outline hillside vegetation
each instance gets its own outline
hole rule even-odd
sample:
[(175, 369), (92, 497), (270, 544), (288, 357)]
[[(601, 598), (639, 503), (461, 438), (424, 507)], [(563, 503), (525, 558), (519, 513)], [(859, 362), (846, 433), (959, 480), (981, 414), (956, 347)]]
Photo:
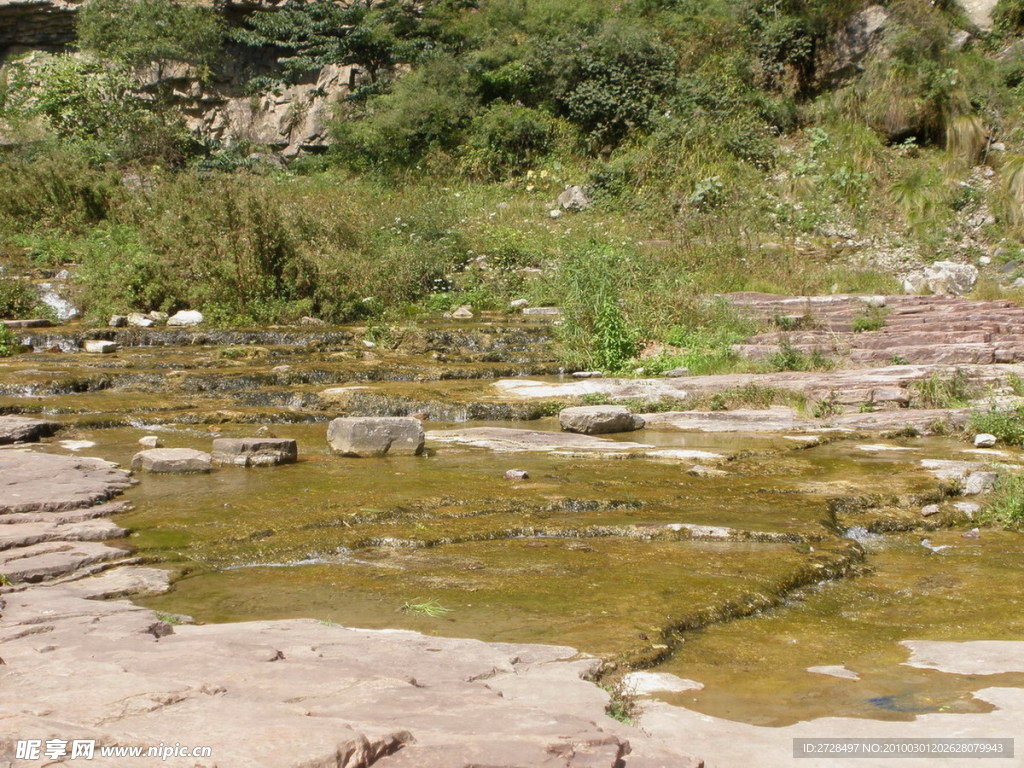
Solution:
[[(953, 3), (899, 0), (869, 11), (885, 19), (869, 44), (856, 51), (847, 31), (865, 5), (849, 0), (439, 0), (369, 3), (296, 2), (229, 27), (211, 10), (159, 0), (93, 0), (79, 19), (80, 54), (38, 56), (6, 66), (0, 97), (5, 133), (18, 139), (0, 159), (0, 255), (11, 269), (75, 264), (81, 304), (93, 322), (127, 310), (198, 308), (220, 324), (285, 323), (310, 315), (329, 321), (396, 322), (469, 304), (476, 310), (506, 309), (510, 298), (563, 306), (567, 360), (619, 369), (645, 344), (659, 342), (700, 350), (705, 369), (727, 364), (714, 353), (748, 330), (727, 311), (700, 298), (719, 291), (753, 290), (791, 293), (900, 291), (898, 276), (920, 263), (943, 259), (988, 263), (989, 275), (1020, 258), (1024, 219), (1024, 47), (1014, 44), (1024, 18), (1020, 0), (999, 0), (994, 30), (981, 33)], [(171, 94), (158, 87), (141, 92), (134, 79), (139, 67), (188, 61), (199, 79), (228, 64), (222, 52), (247, 48), (271, 49), (281, 58), (280, 83), (333, 62), (360, 66), (360, 84), (337, 106), (331, 151), (276, 167), (257, 146), (213, 146), (184, 131)], [(551, 215), (565, 185), (580, 185), (591, 201), (588, 209)], [(0, 290), (0, 314), (18, 313), (26, 297)], [(981, 281), (982, 296), (1007, 293), (992, 281)], [(250, 83), (255, 90), (275, 87), (265, 75)]]

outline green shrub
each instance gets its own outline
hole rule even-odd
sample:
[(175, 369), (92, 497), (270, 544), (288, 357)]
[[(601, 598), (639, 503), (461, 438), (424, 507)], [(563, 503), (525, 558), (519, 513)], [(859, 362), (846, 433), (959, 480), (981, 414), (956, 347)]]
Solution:
[(559, 303), (563, 310), (562, 321), (558, 328), (558, 336), (567, 360), (585, 367), (611, 371), (619, 370), (637, 351), (636, 333), (628, 326), (620, 305), (620, 291), (622, 276), (619, 265), (622, 255), (609, 247), (594, 242), (572, 249), (558, 265), (557, 288), (560, 294)]
[(998, 525), (1008, 529), (1021, 530), (1024, 526), (1024, 474), (1005, 471), (999, 473), (996, 484), (988, 503), (981, 511), (977, 518), (980, 522), (993, 525)]
[(989, 410), (972, 412), (968, 426), (968, 433), (973, 436), (982, 433), (992, 434), (1000, 441), (1009, 445), (1024, 445), (1024, 406), (1018, 406), (1014, 408), (998, 408), (993, 406)]
[(208, 71), (219, 55), (223, 36), (223, 23), (219, 14), (211, 7), (172, 0), (90, 0), (77, 15), (77, 34), (80, 47), (109, 59), (122, 61), (130, 66), (137, 67), (154, 63), (185, 62)]
[(22, 348), (18, 342), (13, 332), (4, 325), (0, 325), (0, 358), (12, 356), (21, 352)]
[(11, 278), (0, 277), (0, 319), (13, 319), (29, 317), (37, 314), (40, 302), (39, 295), (34, 286), (28, 282)]
[(508, 175), (520, 174), (531, 168), (551, 147), (555, 131), (555, 121), (542, 111), (523, 106), (497, 102), (475, 117), (469, 125), (462, 160), (465, 169), (473, 175), (485, 178), (498, 178)]
[(997, 31), (1012, 33), (1020, 30), (1024, 23), (1024, 0), (998, 0), (992, 12), (993, 26)]
[(416, 165), (430, 149), (451, 150), (460, 143), (464, 129), (472, 117), (477, 107), (470, 91), (467, 75), (455, 60), (438, 56), (398, 80), (391, 92), (368, 99), (362, 108), (342, 115), (333, 125), (335, 144), (332, 150), (343, 162), (356, 169), (400, 168)]
[(645, 28), (621, 23), (609, 23), (595, 36), (583, 41), (564, 75), (557, 93), (558, 102), (568, 118), (588, 134), (594, 147), (615, 146), (634, 130), (645, 128), (650, 124), (652, 112), (670, 92), (675, 80), (675, 56), (671, 48), (659, 40), (655, 34)]

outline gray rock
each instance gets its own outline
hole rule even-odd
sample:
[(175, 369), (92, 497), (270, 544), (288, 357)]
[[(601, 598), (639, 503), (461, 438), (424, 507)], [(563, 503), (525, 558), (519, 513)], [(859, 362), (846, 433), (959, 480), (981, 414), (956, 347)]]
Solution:
[(529, 301), (526, 299), (514, 299), (509, 304), (510, 309), (521, 309), (529, 306)]
[(297, 461), (297, 443), (292, 439), (265, 437), (267, 438), (218, 438), (213, 441), (212, 462), (219, 464), (230, 464), (247, 467), (256, 466), (270, 466), (285, 463), (291, 463)]
[(571, 374), (573, 378), (581, 379), (585, 379), (602, 378), (604, 375), (602, 371), (578, 371)]
[(981, 511), (981, 505), (973, 502), (962, 502), (954, 502), (953, 507), (958, 511), (965, 515), (969, 519), (973, 519), (974, 515)]
[(157, 322), (147, 314), (139, 313), (130, 313), (127, 318), (127, 324), (134, 327), (151, 327)]
[(162, 447), (162, 443), (159, 437), (154, 435), (150, 435), (148, 436), (144, 436), (138, 440), (138, 444), (143, 447), (150, 449)]
[(310, 316), (305, 316), (300, 319), (299, 324), (303, 326), (316, 327), (322, 327), (326, 325), (326, 322), (318, 318)]
[(210, 454), (198, 450), (183, 448), (156, 448), (142, 451), (134, 455), (131, 462), (132, 470), (142, 470), (153, 473), (181, 474), (210, 472), (212, 468), (212, 460)]
[(554, 317), (559, 317), (561, 314), (561, 309), (557, 307), (527, 307), (522, 310), (523, 315), (531, 316)]
[(174, 327), (186, 327), (199, 325), (204, 321), (204, 317), (201, 312), (193, 310), (183, 310), (178, 312), (167, 320), (167, 325)]
[(921, 508), (921, 515), (925, 517), (929, 517), (938, 514), (941, 510), (938, 504), (929, 504)]
[(123, 315), (112, 315), (108, 323), (108, 327), (126, 327), (128, 324), (128, 317)]
[(472, 311), (470, 305), (462, 305), (453, 312), (451, 316), (455, 319), (472, 319), (474, 316)]
[(871, 5), (850, 18), (846, 26), (836, 33), (821, 68), (822, 79), (829, 83), (855, 75), (861, 68), (861, 63), (881, 38), (885, 30), (889, 16), (888, 11), (880, 5)]
[(170, 316), (166, 313), (161, 311), (152, 311), (148, 313), (148, 317), (153, 320), (157, 324), (166, 324)]
[(88, 353), (101, 354), (113, 353), (117, 351), (118, 345), (116, 342), (103, 340), (85, 340), (83, 344), (84, 351)]
[(50, 421), (18, 416), (0, 416), (0, 445), (27, 442), (35, 442), (45, 437), (53, 436), (61, 427), (59, 423)]
[(508, 469), (504, 475), (504, 479), (513, 481), (518, 480), (525, 480), (529, 478), (529, 474), (526, 470), (514, 469)]
[(582, 187), (575, 185), (567, 185), (562, 193), (558, 196), (557, 201), (558, 206), (563, 210), (578, 211), (583, 211), (590, 207), (591, 203)]
[(905, 278), (903, 285), (905, 293), (912, 294), (919, 294), (928, 291), (936, 295), (946, 295), (959, 296), (969, 293), (977, 282), (978, 270), (974, 265), (957, 263), (948, 261), (942, 261), (931, 264), (922, 271), (912, 273)]
[(975, 447), (984, 448), (990, 448), (996, 445), (997, 439), (994, 435), (987, 433), (981, 433), (976, 435), (973, 442)]
[(997, 473), (989, 471), (974, 471), (968, 476), (964, 485), (963, 490), (963, 495), (978, 495), (992, 490), (995, 486), (997, 479)]
[(563, 409), (559, 414), (559, 421), (561, 428), (565, 431), (586, 434), (600, 434), (632, 431), (643, 428), (645, 423), (643, 418), (633, 414), (624, 406), (606, 405), (580, 406)]
[(961, 51), (973, 37), (967, 30), (957, 30), (951, 37), (949, 46), (952, 51)]
[(335, 419), (330, 423), (327, 433), (327, 440), (333, 452), (344, 456), (365, 457), (378, 457), (386, 455), (418, 455), (422, 452), (424, 444), (424, 431), (420, 421), (411, 417), (344, 417)]
[(668, 378), (677, 378), (686, 377), (692, 375), (690, 370), (685, 367), (678, 367), (665, 371), (662, 375)]

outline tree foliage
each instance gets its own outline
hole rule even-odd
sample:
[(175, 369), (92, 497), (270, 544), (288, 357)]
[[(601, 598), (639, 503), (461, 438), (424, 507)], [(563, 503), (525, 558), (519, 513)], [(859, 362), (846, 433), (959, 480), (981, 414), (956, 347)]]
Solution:
[(183, 62), (197, 66), (201, 72), (208, 72), (217, 59), (224, 34), (222, 19), (213, 8), (171, 0), (90, 0), (78, 14), (78, 37), (80, 47), (106, 58), (123, 62), (134, 67), (172, 62)]

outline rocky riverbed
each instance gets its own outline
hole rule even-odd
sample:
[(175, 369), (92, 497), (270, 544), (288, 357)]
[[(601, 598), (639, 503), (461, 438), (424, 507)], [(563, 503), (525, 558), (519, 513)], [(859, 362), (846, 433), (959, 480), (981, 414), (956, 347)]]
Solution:
[[(1024, 466), (1024, 455), (1012, 447), (975, 448), (955, 436), (970, 408), (919, 408), (920, 382), (958, 375), (977, 389), (976, 408), (1013, 400), (1011, 381), (1024, 372), (1016, 363), (886, 365), (824, 372), (624, 380), (555, 376), (544, 324), (486, 322), (413, 331), (388, 349), (367, 345), (360, 329), (213, 331), (25, 329), (37, 352), (2, 363), (1, 441), (0, 487), (1, 658), (17, 699), (4, 701), (1, 758), (14, 764), (17, 739), (97, 739), (100, 744), (212, 746), (213, 759), (183, 759), (178, 765), (691, 765), (784, 764), (794, 735), (943, 734), (1012, 736), (1024, 679), (1013, 661), (963, 673), (963, 659), (987, 659), (972, 642), (996, 642), (1007, 660), (1019, 652), (1021, 604), (1012, 584), (1024, 561), (1018, 534), (969, 530), (995, 466)], [(245, 437), (298, 445), (296, 462), (254, 469), (224, 461), (202, 475), (126, 473), (143, 435), (166, 448), (210, 452)], [(331, 452), (326, 423), (337, 416), (412, 416), (426, 428), (421, 455), (349, 458)], [(597, 398), (639, 411), (622, 434), (562, 432), (556, 412)], [(653, 665), (662, 673), (628, 726), (606, 716), (629, 702), (590, 681), (615, 686), (624, 671)], [(929, 648), (932, 670), (900, 672), (912, 649)], [(101, 338), (121, 345), (114, 353), (82, 353), (84, 340)], [(717, 394), (727, 410), (699, 408)], [(789, 692), (773, 705), (770, 684)]]

